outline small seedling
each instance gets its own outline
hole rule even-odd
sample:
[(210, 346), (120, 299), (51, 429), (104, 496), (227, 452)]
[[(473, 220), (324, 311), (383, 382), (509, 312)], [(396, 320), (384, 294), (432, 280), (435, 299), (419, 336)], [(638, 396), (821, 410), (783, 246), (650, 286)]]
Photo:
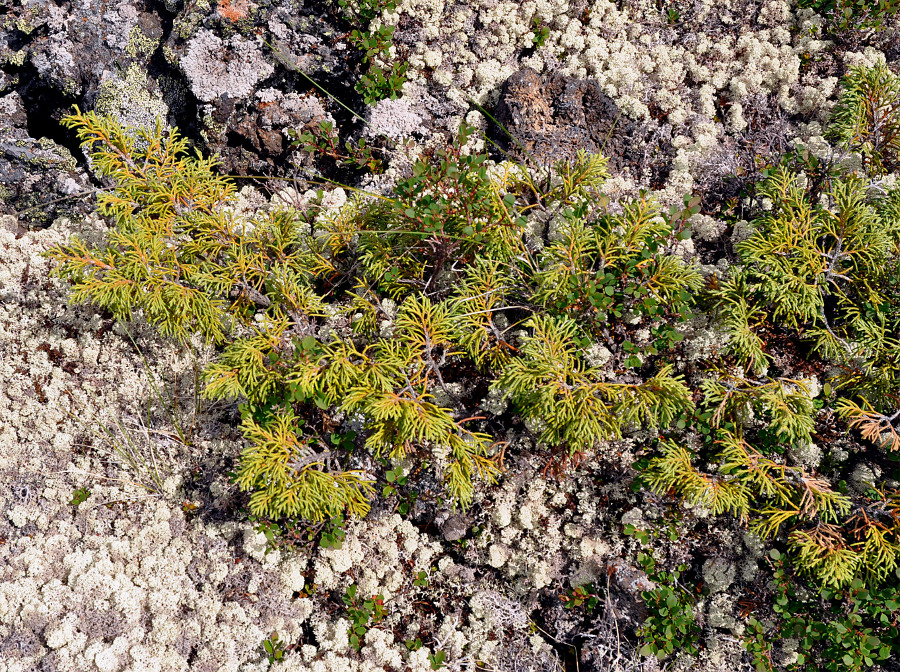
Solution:
[(91, 493), (88, 489), (82, 487), (73, 491), (73, 496), (70, 502), (71, 505), (76, 506), (87, 500)]
[(649, 544), (649, 536), (646, 531), (637, 529), (633, 524), (626, 524), (624, 527), (624, 534), (627, 536), (632, 536), (642, 544)]
[(550, 31), (548, 26), (544, 25), (541, 19), (535, 16), (532, 21), (532, 31), (534, 34), (532, 41), (534, 47), (538, 48), (542, 47), (549, 36)]
[(386, 497), (397, 494), (397, 486), (407, 485), (408, 477), (403, 475), (402, 468), (398, 468), (387, 471), (385, 476), (388, 483), (388, 485), (383, 488), (383, 496)]
[(382, 26), (372, 32), (355, 30), (351, 32), (350, 41), (358, 50), (365, 52), (363, 62), (367, 63), (372, 61), (376, 57), (388, 51), (395, 28), (394, 26)]
[(356, 2), (349, 0), (338, 0), (338, 4), (344, 12), (346, 18), (350, 21), (359, 24), (368, 23), (379, 16), (386, 11), (390, 12), (396, 9), (397, 3), (395, 0), (359, 0)]
[(386, 472), (386, 479), (388, 483), (383, 489), (382, 493), (384, 497), (398, 495), (401, 499), (397, 506), (397, 511), (404, 516), (408, 514), (418, 497), (418, 493), (414, 492), (410, 492), (404, 496), (400, 492), (398, 488), (407, 484), (409, 477), (403, 474), (402, 468), (398, 467)]
[(398, 98), (405, 83), (408, 63), (392, 63), (389, 70), (373, 65), (366, 74), (361, 77), (355, 88), (363, 97), (366, 105), (373, 105), (379, 101), (387, 98), (394, 99)]
[(446, 653), (443, 651), (437, 651), (437, 652), (428, 656), (428, 659), (431, 665), (432, 670), (436, 670), (444, 668), (445, 666), (444, 662), (446, 658)]
[(596, 593), (596, 589), (593, 584), (586, 584), (571, 589), (559, 595), (560, 600), (563, 602), (566, 609), (572, 609), (584, 607), (586, 613), (590, 613), (599, 603), (600, 595)]
[(320, 538), (320, 547), (325, 548), (340, 549), (343, 541), (345, 537), (344, 522), (343, 516), (339, 515), (332, 518), (324, 524)]
[(265, 555), (278, 548), (279, 541), (283, 533), (282, 527), (273, 522), (251, 514), (249, 517), (250, 522), (257, 523), (254, 529), (258, 533), (263, 533), (267, 541), (266, 546)]
[(264, 648), (268, 657), (268, 661), (270, 665), (277, 660), (281, 660), (284, 655), (284, 642), (280, 641), (278, 633), (274, 633), (271, 637), (263, 642)]
[(185, 515), (189, 515), (197, 511), (201, 507), (197, 503), (186, 500), (184, 500), (181, 505), (182, 510)]
[(358, 588), (355, 583), (348, 587), (342, 600), (347, 607), (347, 612), (351, 625), (351, 632), (349, 638), (350, 645), (358, 652), (361, 647), (361, 639), (369, 628), (381, 622), (385, 615), (383, 595), (379, 594), (364, 600), (357, 598)]

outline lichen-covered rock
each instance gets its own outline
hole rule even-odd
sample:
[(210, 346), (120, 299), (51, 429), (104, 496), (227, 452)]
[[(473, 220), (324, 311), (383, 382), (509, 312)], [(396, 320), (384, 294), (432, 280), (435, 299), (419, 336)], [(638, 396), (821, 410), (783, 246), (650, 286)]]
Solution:
[(21, 84), (53, 109), (65, 102), (92, 96), (97, 92), (103, 73), (116, 64), (124, 67), (133, 62), (146, 64), (163, 35), (162, 21), (156, 10), (140, 0), (109, 3), (92, 0), (84, 2), (64, 2), (57, 3), (45, 2), (23, 2), (5, 17), (0, 27), (6, 34), (15, 33), (25, 60), (35, 69), (37, 77)]
[(423, 115), (417, 112), (409, 100), (401, 98), (396, 100), (384, 99), (371, 106), (368, 112), (368, 123), (364, 131), (365, 135), (371, 138), (382, 136), (394, 141), (398, 141), (423, 132)]
[(208, 29), (203, 29), (190, 39), (179, 63), (190, 83), (192, 92), (200, 102), (207, 103), (222, 97), (246, 100), (253, 93), (258, 82), (272, 74), (275, 68), (264, 58), (260, 45), (239, 35), (224, 40)]
[(20, 94), (13, 92), (0, 98), (0, 212), (10, 215), (21, 214), (16, 220), (17, 229), (23, 230), (28, 226), (48, 226), (57, 216), (86, 214), (91, 206), (82, 198), (71, 198), (82, 195), (88, 185), (88, 179), (83, 169), (79, 169), (75, 158), (67, 149), (48, 137), (32, 138), (27, 131), (27, 115)]
[(734, 581), (736, 573), (736, 569), (732, 563), (723, 558), (710, 558), (703, 565), (702, 572), (704, 584), (709, 590), (713, 594), (722, 592), (728, 589)]
[(94, 109), (98, 114), (111, 116), (124, 126), (135, 128), (153, 129), (158, 121), (165, 125), (169, 117), (169, 109), (156, 81), (149, 77), (144, 69), (134, 63), (123, 73), (109, 73), (101, 82)]

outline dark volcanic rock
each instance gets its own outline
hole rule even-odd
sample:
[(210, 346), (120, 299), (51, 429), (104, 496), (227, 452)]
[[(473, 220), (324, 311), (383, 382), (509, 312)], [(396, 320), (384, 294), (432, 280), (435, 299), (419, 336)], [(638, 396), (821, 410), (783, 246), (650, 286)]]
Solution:
[[(220, 154), (227, 172), (288, 175), (295, 168), (287, 158), (286, 128), (298, 129), (322, 119), (345, 123), (343, 110), (330, 117), (324, 110), (339, 107), (315, 90), (307, 76), (351, 105), (358, 102), (352, 89), (354, 61), (359, 52), (349, 48), (325, 0), (222, 0), (206, 3), (145, 0), (124, 0), (114, 3), (98, 0), (39, 1), (0, 7), (0, 101), (15, 93), (21, 105), (14, 110), (4, 110), (3, 183), (20, 183), (20, 173), (10, 165), (36, 158), (22, 148), (47, 137), (82, 160), (75, 134), (59, 125), (60, 120), (76, 104), (82, 109), (111, 114), (127, 125), (152, 125), (158, 115), (169, 125), (176, 126), (204, 152)], [(0, 195), (7, 211), (22, 208), (22, 193), (11, 193), (8, 185)], [(17, 190), (31, 190), (35, 183), (26, 180)]]
[(295, 2), (288, 0), (257, 4), (244, 0), (232, 0), (212, 7), (203, 15), (180, 12), (174, 22), (174, 27), (163, 48), (167, 60), (182, 74), (197, 105), (196, 118), (199, 134), (207, 148), (222, 158), (224, 171), (240, 174), (290, 175), (295, 168), (287, 159), (288, 146), (284, 129), (302, 129), (309, 123), (334, 119), (325, 112), (326, 108), (342, 118), (343, 111), (334, 111), (338, 106), (320, 94), (309, 79), (348, 102), (356, 95), (347, 84), (353, 81), (348, 56), (353, 53), (330, 18), (326, 6), (317, 2)]
[(633, 132), (634, 123), (622, 114), (612, 99), (602, 93), (593, 80), (578, 80), (557, 75), (545, 80), (533, 70), (526, 68), (512, 75), (504, 84), (495, 115), (498, 121), (511, 133), (515, 140), (506, 139), (506, 147), (513, 159), (522, 161), (530, 154), (539, 164), (564, 160), (571, 160), (580, 148), (592, 153), (601, 152), (610, 158), (613, 166), (625, 153), (625, 138)]
[(463, 538), (467, 533), (470, 527), (474, 521), (473, 517), (462, 514), (457, 514), (449, 517), (440, 527), (443, 536), (446, 541), (456, 541)]
[(543, 78), (529, 67), (515, 73), (504, 83), (494, 116), (508, 133), (495, 126), (492, 130), (499, 145), (516, 161), (534, 160), (540, 165), (574, 158), (579, 148), (591, 153), (601, 153), (608, 158), (608, 165), (613, 172), (630, 171), (634, 177), (647, 180), (653, 188), (659, 188), (668, 176), (671, 161), (675, 153), (671, 145), (671, 127), (654, 122), (639, 124), (625, 116), (611, 98), (603, 93), (595, 81), (576, 79), (558, 74)]
[(78, 171), (76, 160), (66, 148), (45, 137), (37, 139), (30, 137), (26, 128), (27, 116), (18, 93), (12, 93), (0, 98), (0, 214), (18, 214), (22, 225), (28, 223), (39, 226), (47, 226), (58, 216), (86, 213), (89, 206), (77, 198), (67, 198), (85, 192), (89, 181), (83, 171)]

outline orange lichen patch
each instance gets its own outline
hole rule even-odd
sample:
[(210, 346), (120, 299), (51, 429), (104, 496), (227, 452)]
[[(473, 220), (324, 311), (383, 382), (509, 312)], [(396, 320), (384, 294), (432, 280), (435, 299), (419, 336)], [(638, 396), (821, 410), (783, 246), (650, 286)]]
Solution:
[(248, 0), (219, 0), (217, 9), (220, 16), (225, 19), (231, 22), (236, 22), (249, 16), (249, 11), (252, 3)]

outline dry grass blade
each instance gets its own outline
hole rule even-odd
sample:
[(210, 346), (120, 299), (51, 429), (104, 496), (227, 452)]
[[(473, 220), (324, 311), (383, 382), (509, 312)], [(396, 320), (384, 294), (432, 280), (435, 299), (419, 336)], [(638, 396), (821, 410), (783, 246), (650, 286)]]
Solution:
[[(125, 416), (123, 420), (115, 418), (115, 426), (111, 427), (102, 422), (92, 412), (90, 427), (77, 416), (70, 412), (70, 416), (80, 423), (85, 433), (94, 438), (98, 439), (107, 446), (107, 453), (118, 465), (121, 471), (130, 475), (131, 480), (123, 478), (111, 479), (138, 486), (156, 495), (162, 496), (166, 495), (165, 484), (170, 474), (160, 467), (161, 461), (158, 452), (157, 442), (151, 439), (151, 434), (166, 436), (166, 442), (170, 444), (175, 437), (169, 433), (151, 429), (144, 423), (131, 416)], [(141, 443), (135, 440), (135, 435), (141, 436), (145, 440)], [(126, 426), (126, 420), (130, 423), (132, 430)]]

